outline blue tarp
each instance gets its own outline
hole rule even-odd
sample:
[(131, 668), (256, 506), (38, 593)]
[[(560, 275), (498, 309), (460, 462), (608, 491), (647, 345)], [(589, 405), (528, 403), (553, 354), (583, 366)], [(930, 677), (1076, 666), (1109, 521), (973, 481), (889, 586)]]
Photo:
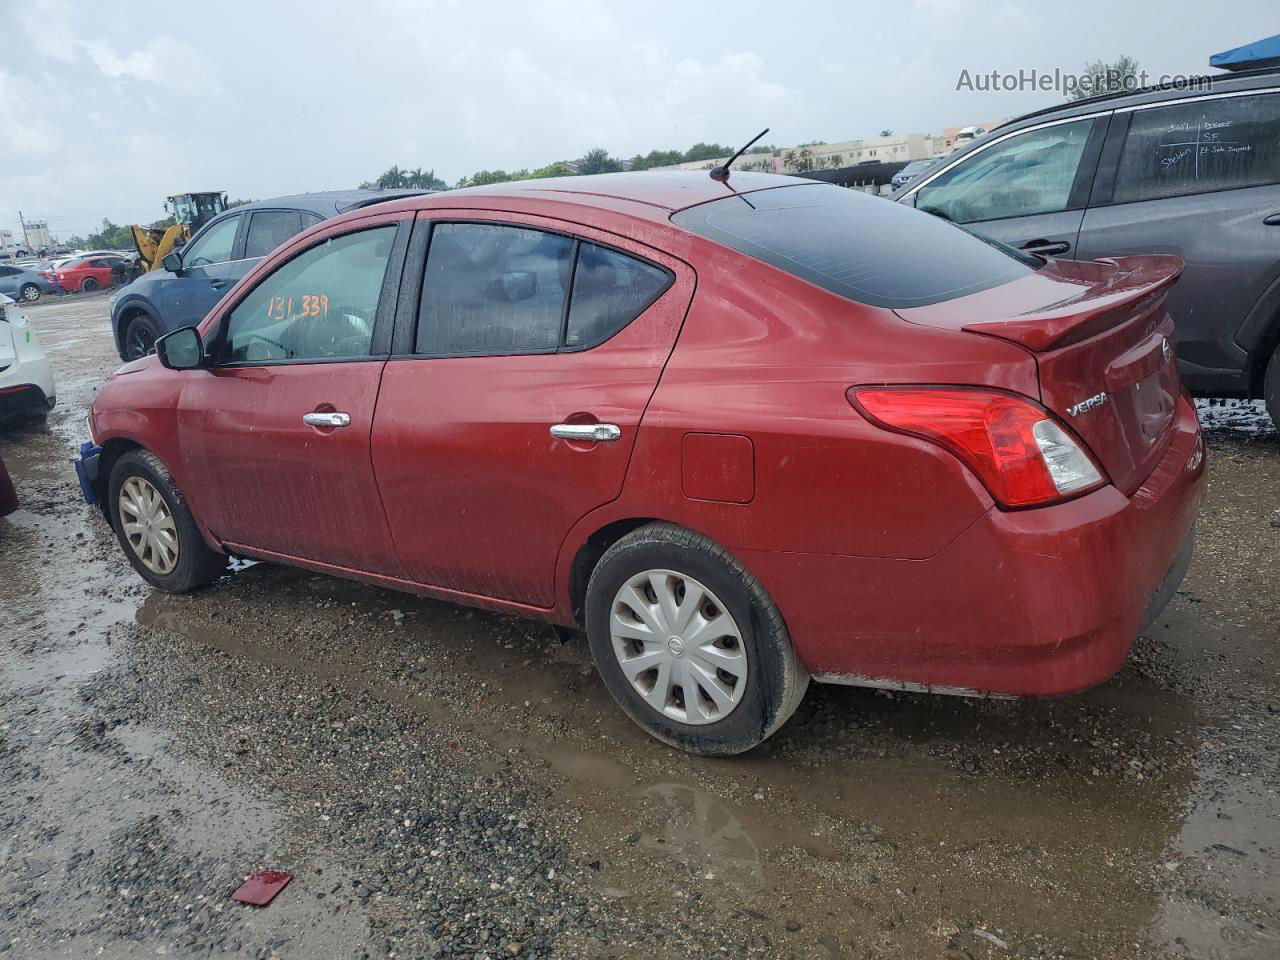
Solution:
[(1241, 70), (1276, 66), (1280, 66), (1280, 34), (1279, 34), (1212, 55), (1209, 61), (1209, 66), (1229, 70)]

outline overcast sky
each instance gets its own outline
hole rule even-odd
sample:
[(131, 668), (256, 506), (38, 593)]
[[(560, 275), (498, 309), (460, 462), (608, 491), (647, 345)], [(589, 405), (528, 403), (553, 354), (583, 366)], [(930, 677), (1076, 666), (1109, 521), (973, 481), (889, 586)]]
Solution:
[(1078, 0), (1072, 4), (935, 0), (869, 4), (820, 0), (797, 3), (525, 0), (515, 3), (361, 0), (357, 2), (79, 3), (0, 0), (0, 227), (16, 229), (19, 209), (29, 218), (47, 219), (56, 235), (86, 234), (107, 217), (118, 223), (158, 219), (166, 194), (223, 188), (234, 198), (258, 199), (294, 192), (351, 187), (394, 164), (432, 168), (450, 183), (478, 169), (535, 167), (601, 146), (620, 156), (707, 141), (739, 143), (768, 125), (778, 146), (809, 140), (841, 141), (892, 130), (918, 133), (1014, 115), (1062, 99), (1058, 94), (956, 91), (960, 71), (1080, 70), (1086, 60), (1131, 54), (1153, 73), (1206, 73), (1209, 54), (1280, 31), (1276, 0), (1242, 0), (1205, 4)]

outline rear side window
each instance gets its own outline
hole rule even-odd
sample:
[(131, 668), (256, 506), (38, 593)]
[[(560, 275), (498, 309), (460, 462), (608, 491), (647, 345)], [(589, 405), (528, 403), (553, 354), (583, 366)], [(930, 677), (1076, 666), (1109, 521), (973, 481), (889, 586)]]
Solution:
[(244, 258), (258, 258), (264, 256), (301, 231), (303, 227), (300, 215), (295, 211), (273, 211), (257, 211), (251, 215), (244, 254)]
[(576, 267), (564, 346), (571, 349), (584, 349), (607, 340), (647, 309), (673, 282), (672, 275), (658, 267), (622, 253), (587, 242), (581, 242)]
[(1223, 98), (1134, 111), (1121, 153), (1112, 199), (1115, 203), (1194, 194), (1241, 187), (1280, 183), (1280, 94), (1261, 94), (1253, 96)]
[(498, 354), (549, 352), (557, 349), (571, 277), (573, 241), (567, 237), (523, 228), (481, 223), (445, 223), (434, 226), (429, 247), (419, 318), (416, 352), (435, 355)]
[(941, 302), (1007, 283), (1033, 273), (1038, 262), (909, 206), (841, 187), (817, 184), (766, 190), (721, 199), (678, 212), (671, 219), (681, 226), (848, 299), (873, 306), (903, 308)]
[(434, 227), (429, 247), (418, 324), (416, 353), (435, 356), (512, 355), (588, 349), (610, 338), (648, 308), (672, 284), (673, 276), (661, 267), (596, 244), (534, 229), (489, 223), (440, 223)]

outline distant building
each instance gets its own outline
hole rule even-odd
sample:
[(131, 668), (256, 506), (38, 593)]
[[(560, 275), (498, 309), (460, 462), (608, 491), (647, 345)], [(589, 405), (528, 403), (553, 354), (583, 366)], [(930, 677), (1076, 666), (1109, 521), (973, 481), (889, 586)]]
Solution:
[[(831, 143), (797, 145), (771, 153), (746, 154), (736, 162), (735, 169), (769, 172), (787, 173), (850, 166), (864, 162), (907, 162), (911, 160), (929, 158), (935, 151), (933, 138), (926, 134), (898, 134), (881, 137), (874, 137)], [(651, 168), (657, 170), (695, 170), (710, 169), (725, 162), (729, 157), (724, 157)]]

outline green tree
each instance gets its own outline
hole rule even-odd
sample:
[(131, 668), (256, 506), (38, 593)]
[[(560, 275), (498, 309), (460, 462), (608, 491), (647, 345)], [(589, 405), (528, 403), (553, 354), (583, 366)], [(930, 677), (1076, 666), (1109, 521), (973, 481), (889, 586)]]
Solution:
[(458, 181), (457, 188), (487, 185), (529, 178), (529, 171), (524, 169), (510, 173), (500, 170), (480, 170), (469, 177), (465, 177)]
[(716, 143), (706, 143), (700, 142), (687, 149), (682, 157), (683, 162), (690, 162), (726, 158), (736, 152), (736, 148), (723, 146)]
[(633, 170), (646, 170), (654, 167), (669, 166), (681, 163), (684, 159), (684, 152), (677, 150), (665, 150), (653, 149), (647, 154), (643, 156), (637, 154), (631, 161)]
[(1128, 55), (1121, 55), (1115, 62), (1096, 60), (1086, 64), (1085, 74), (1091, 79), (1087, 87), (1083, 84), (1073, 87), (1067, 98), (1071, 100), (1077, 100), (1097, 95), (1135, 89), (1138, 85), (1139, 62)]
[(544, 178), (569, 176), (574, 175), (574, 168), (566, 161), (556, 161), (546, 166), (535, 169), (528, 173), (527, 177), (520, 179), (531, 178)]
[(443, 190), (448, 189), (447, 184), (435, 175), (434, 170), (424, 170), (420, 167), (413, 170), (403, 170), (394, 164), (375, 180), (362, 182), (359, 189), (420, 189)]
[(621, 161), (611, 156), (605, 148), (594, 148), (586, 153), (577, 163), (577, 172), (581, 175), (614, 172), (620, 171), (622, 167)]

